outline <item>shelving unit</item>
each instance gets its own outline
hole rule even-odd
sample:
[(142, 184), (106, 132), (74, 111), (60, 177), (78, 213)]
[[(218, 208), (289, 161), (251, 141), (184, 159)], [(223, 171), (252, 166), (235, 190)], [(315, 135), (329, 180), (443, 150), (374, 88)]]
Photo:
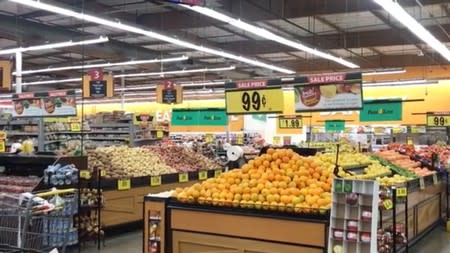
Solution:
[(335, 178), (333, 183), (334, 187), (333, 192), (333, 202), (331, 210), (328, 250), (329, 253), (336, 252), (335, 248), (342, 248), (341, 252), (352, 253), (377, 253), (377, 233), (378, 209), (379, 195), (378, 197), (379, 186), (376, 181), (360, 180), (344, 180)]

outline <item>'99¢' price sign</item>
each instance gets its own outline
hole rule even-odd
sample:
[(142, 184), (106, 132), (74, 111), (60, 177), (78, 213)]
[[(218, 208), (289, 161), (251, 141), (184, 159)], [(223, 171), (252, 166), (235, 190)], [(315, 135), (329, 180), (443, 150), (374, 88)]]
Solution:
[(260, 113), (275, 113), (283, 111), (283, 93), (281, 88), (268, 88), (270, 89), (249, 90), (241, 91), (237, 90), (233, 91), (226, 91), (226, 105), (228, 114), (237, 114)]
[(427, 118), (427, 126), (432, 127), (449, 127), (450, 125), (450, 115), (428, 115)]

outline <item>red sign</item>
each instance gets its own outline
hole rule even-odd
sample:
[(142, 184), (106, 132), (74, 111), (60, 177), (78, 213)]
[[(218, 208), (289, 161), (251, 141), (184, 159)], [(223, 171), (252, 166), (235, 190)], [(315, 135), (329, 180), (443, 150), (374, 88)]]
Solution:
[(311, 84), (330, 83), (339, 83), (344, 81), (345, 79), (345, 74), (343, 73), (332, 73), (334, 74), (330, 74), (318, 75), (308, 76), (308, 82)]
[(91, 82), (92, 81), (99, 81), (103, 80), (103, 73), (102, 69), (91, 69), (88, 74), (89, 74)]
[(21, 94), (17, 94), (18, 98), (22, 99), (33, 98), (34, 98), (35, 94), (34, 96), (34, 93), (19, 93)]
[(67, 92), (65, 91), (49, 91), (48, 93), (49, 97), (63, 97), (67, 95)]
[(164, 81), (163, 86), (164, 84), (164, 89), (166, 90), (170, 90), (175, 89), (176, 83), (172, 81)]
[(240, 81), (236, 82), (236, 87), (239, 89), (249, 89), (258, 88), (267, 87), (267, 80), (249, 80), (247, 81)]

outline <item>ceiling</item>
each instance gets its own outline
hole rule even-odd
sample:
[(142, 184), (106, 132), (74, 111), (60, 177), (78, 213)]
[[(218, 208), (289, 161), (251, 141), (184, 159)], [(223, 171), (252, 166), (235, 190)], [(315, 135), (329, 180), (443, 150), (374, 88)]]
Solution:
[[(428, 47), (370, 0), (205, 0), (207, 6), (266, 29), (284, 37), (295, 40), (346, 59), (366, 69), (448, 64), (443, 58)], [(173, 57), (183, 55), (190, 57), (188, 61), (128, 66), (105, 69), (114, 73), (156, 72), (187, 69), (224, 67), (234, 65), (237, 69), (230, 71), (187, 74), (163, 77), (183, 81), (191, 81), (257, 78), (283, 76), (279, 73), (232, 60), (166, 43), (155, 39), (70, 18), (45, 11), (26, 7), (4, 0), (0, 0), (0, 49), (76, 40), (103, 35), (110, 38), (109, 43), (23, 53), (23, 70), (73, 65)], [(79, 11), (83, 10), (87, 13), (176, 37), (207, 46), (294, 70), (298, 73), (321, 71), (350, 71), (343, 66), (253, 35), (224, 23), (191, 11), (166, 1), (116, 0), (61, 0), (44, 2)], [(450, 47), (450, 4), (448, 0), (399, 0), (401, 5), (436, 37)], [(80, 77), (81, 71), (50, 72), (24, 76), (23, 82)], [(125, 86), (156, 84), (161, 76), (125, 78)], [(82, 87), (78, 82), (37, 86), (28, 86), (26, 90)], [(115, 84), (121, 84), (120, 78), (115, 78)]]

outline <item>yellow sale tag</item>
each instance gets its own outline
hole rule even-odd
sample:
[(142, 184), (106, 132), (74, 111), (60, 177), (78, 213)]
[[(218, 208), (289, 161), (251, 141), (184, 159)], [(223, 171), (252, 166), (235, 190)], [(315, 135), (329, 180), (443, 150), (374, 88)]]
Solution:
[(6, 141), (2, 140), (0, 142), (0, 153), (3, 152), (7, 151), (6, 150), (5, 147), (5, 142)]
[(238, 136), (237, 134), (236, 140), (236, 144), (239, 145), (243, 145), (244, 143), (244, 139), (243, 135), (239, 134)]
[(81, 130), (81, 124), (79, 123), (71, 123), (70, 125), (72, 133), (73, 132), (80, 132)]
[(106, 175), (106, 171), (105, 170), (101, 170), (100, 172), (100, 176), (103, 177), (107, 176)]
[(393, 204), (392, 200), (388, 199), (383, 201), (383, 205), (386, 210), (389, 210), (393, 208)]
[(214, 175), (215, 178), (219, 177), (222, 173), (222, 170), (215, 170)]
[(279, 136), (274, 136), (273, 139), (273, 143), (272, 144), (276, 145), (280, 145), (281, 143), (281, 137)]
[(189, 177), (188, 173), (179, 173), (179, 182), (182, 183), (187, 182), (189, 181)]
[(432, 127), (449, 127), (450, 125), (450, 115), (428, 115), (427, 118), (427, 126)]
[(91, 178), (91, 174), (90, 171), (85, 170), (81, 170), (80, 173), (80, 178), (86, 179), (90, 179)]
[(425, 184), (424, 177), (420, 177), (419, 180), (419, 185), (421, 190), (424, 190), (425, 188)]
[(5, 131), (0, 131), (0, 140), (5, 140), (7, 135)]
[(126, 190), (130, 190), (131, 188), (131, 180), (129, 179), (121, 179), (119, 180), (118, 181), (118, 189), (119, 191)]
[(205, 142), (208, 143), (212, 143), (214, 140), (213, 134), (206, 134), (205, 137)]
[(406, 197), (407, 195), (407, 188), (405, 187), (400, 187), (402, 188), (398, 188), (396, 189), (397, 197)]
[(150, 186), (160, 186), (162, 183), (162, 177), (160, 176), (153, 176), (151, 177), (150, 178)]
[(198, 177), (200, 181), (205, 180), (208, 178), (208, 174), (207, 171), (199, 171), (198, 176)]
[(279, 113), (283, 111), (284, 107), (283, 96), (283, 92), (281, 88), (267, 88), (269, 89), (252, 90), (238, 91), (240, 90), (226, 91), (226, 108), (228, 114), (236, 114), (259, 113)]
[(281, 117), (281, 115), (278, 119), (278, 124), (280, 129), (301, 129), (302, 127), (302, 119), (295, 118)]
[(163, 138), (164, 136), (164, 132), (160, 130), (159, 129), (156, 133), (156, 137), (159, 139)]

